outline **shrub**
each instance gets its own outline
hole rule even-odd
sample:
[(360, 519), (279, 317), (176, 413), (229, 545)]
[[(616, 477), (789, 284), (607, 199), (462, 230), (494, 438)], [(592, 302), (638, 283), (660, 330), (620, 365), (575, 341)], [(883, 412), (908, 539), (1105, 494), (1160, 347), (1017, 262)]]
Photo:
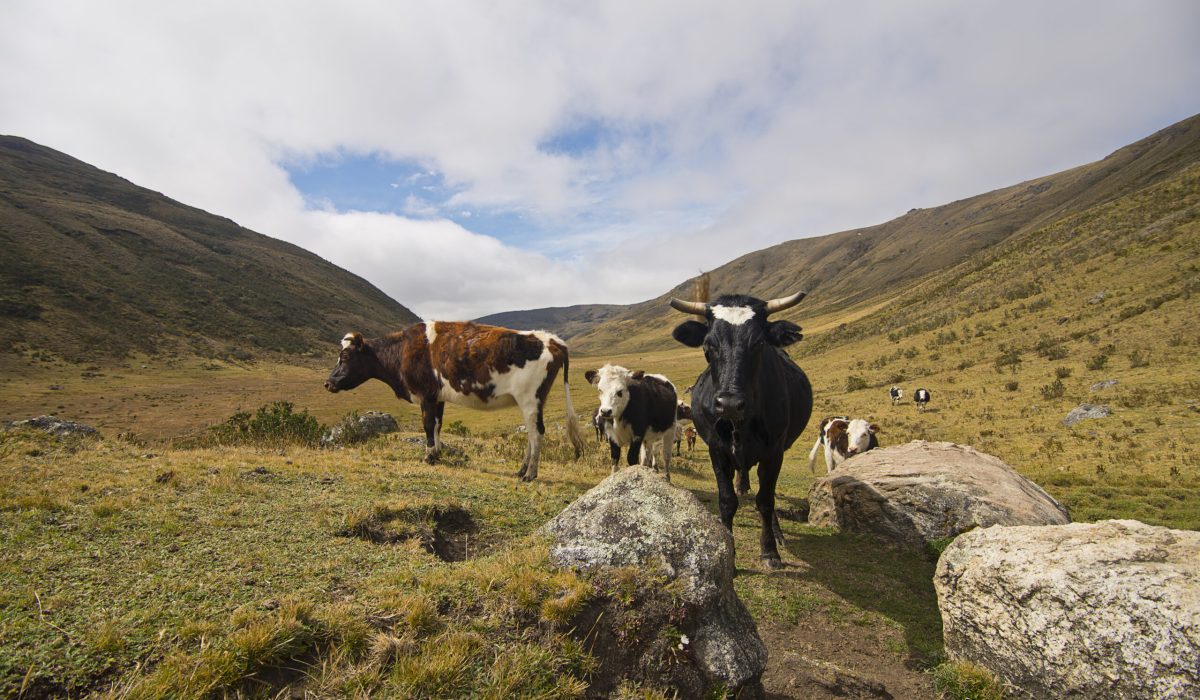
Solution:
[(278, 401), (259, 407), (254, 414), (243, 411), (236, 413), (223, 423), (209, 429), (211, 441), (221, 445), (250, 445), (279, 446), (287, 444), (298, 444), (310, 447), (318, 446), (323, 428), (316, 419), (305, 411), (295, 413), (292, 402)]
[(1086, 365), (1087, 369), (1094, 371), (1102, 370), (1106, 366), (1108, 359), (1108, 355), (1102, 352), (1089, 360)]
[(847, 377), (844, 390), (847, 392), (851, 392), (868, 388), (868, 384), (866, 380), (859, 376), (855, 375), (851, 375)]
[(444, 427), (444, 430), (449, 433), (456, 436), (465, 437), (469, 435), (469, 428), (460, 420), (455, 420)]
[(1044, 399), (1053, 399), (1062, 397), (1065, 393), (1065, 386), (1061, 380), (1056, 378), (1052, 383), (1041, 387), (1040, 392)]
[(1072, 374), (1072, 370), (1067, 367), (1057, 367), (1055, 370), (1055, 374), (1056, 378), (1061, 379), (1069, 378)]
[(1129, 357), (1131, 368), (1140, 368), (1150, 366), (1148, 355), (1143, 355), (1140, 350), (1134, 350)]
[(1060, 340), (1054, 338), (1044, 337), (1039, 340), (1034, 349), (1037, 355), (1051, 361), (1064, 359), (1068, 356), (1068, 352), (1062, 345)]
[(1009, 368), (1015, 374), (1022, 361), (1021, 356), (1021, 351), (1016, 348), (1002, 348), (1002, 354), (996, 359), (994, 364), (997, 371), (1002, 372), (1005, 368)]
[(1016, 392), (1019, 388), (1019, 382), (1013, 380), (1006, 382), (1005, 386), (1005, 390), (1011, 392)]
[(954, 661), (941, 664), (933, 670), (934, 684), (943, 697), (952, 700), (1003, 700), (1006, 696), (1002, 682), (987, 669), (969, 662)]

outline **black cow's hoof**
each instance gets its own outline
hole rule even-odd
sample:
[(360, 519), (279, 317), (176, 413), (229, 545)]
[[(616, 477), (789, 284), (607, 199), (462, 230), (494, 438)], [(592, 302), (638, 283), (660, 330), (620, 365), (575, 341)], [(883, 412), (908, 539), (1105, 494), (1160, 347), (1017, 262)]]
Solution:
[(519, 478), (523, 478), (526, 474), (528, 469), (528, 465), (523, 465), (520, 470), (514, 475)]
[(785, 566), (778, 555), (764, 555), (761, 560), (763, 568), (769, 571), (778, 570)]
[(427, 454), (424, 459), (427, 464), (432, 465), (437, 462), (437, 457), (434, 455), (429, 455)]

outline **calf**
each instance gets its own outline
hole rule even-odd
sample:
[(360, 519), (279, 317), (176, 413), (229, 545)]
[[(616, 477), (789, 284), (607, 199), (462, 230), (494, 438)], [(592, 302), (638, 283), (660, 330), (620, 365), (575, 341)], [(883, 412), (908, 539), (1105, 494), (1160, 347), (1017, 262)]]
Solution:
[(927, 404), (931, 400), (931, 395), (929, 391), (923, 388), (919, 388), (914, 393), (913, 400), (919, 412), (924, 412)]
[(627, 369), (616, 365), (607, 364), (597, 370), (588, 370), (585, 375), (586, 380), (597, 388), (600, 398), (600, 415), (605, 422), (611, 450), (612, 470), (616, 472), (622, 446), (629, 446), (627, 463), (648, 465), (653, 447), (661, 441), (665, 476), (669, 482), (670, 447), (675, 433), (677, 397), (674, 385), (665, 377)]
[(685, 436), (689, 452), (693, 451), (696, 442), (697, 432), (694, 426), (689, 425), (683, 431)]
[(676, 456), (681, 456), (681, 444), (684, 433), (683, 420), (691, 421), (692, 417), (691, 407), (683, 401), (677, 401), (675, 432), (674, 443)]
[(897, 405), (903, 396), (903, 390), (895, 386), (892, 386), (889, 391), (890, 398), (893, 406)]
[(862, 419), (851, 419), (847, 417), (827, 417), (822, 420), (818, 429), (818, 437), (809, 454), (809, 470), (815, 474), (815, 461), (819, 448), (824, 445), (825, 461), (828, 473), (832, 472), (839, 463), (854, 455), (879, 447), (876, 435), (880, 430), (878, 426)]
[(441, 448), (440, 434), (445, 401), (478, 409), (492, 409), (516, 405), (522, 411), (529, 439), (518, 477), (530, 482), (537, 477), (541, 445), (545, 432), (543, 408), (560, 369), (563, 373), (568, 435), (578, 459), (584, 446), (567, 381), (569, 362), (567, 346), (560, 338), (543, 331), (519, 331), (467, 322), (444, 322), (426, 321), (389, 335), (368, 340), (358, 333), (348, 333), (343, 339), (338, 361), (324, 385), (331, 392), (350, 390), (373, 378), (388, 384), (398, 398), (420, 405), (426, 438), (426, 462), (435, 463)]
[(591, 423), (596, 433), (597, 442), (602, 442), (606, 439), (605, 430), (605, 422), (602, 417), (600, 407), (597, 407), (592, 416)]

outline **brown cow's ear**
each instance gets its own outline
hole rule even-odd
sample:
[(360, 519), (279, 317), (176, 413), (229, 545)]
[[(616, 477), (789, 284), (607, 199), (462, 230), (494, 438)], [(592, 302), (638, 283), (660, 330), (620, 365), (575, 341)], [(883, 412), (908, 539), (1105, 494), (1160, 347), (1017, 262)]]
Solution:
[(640, 370), (636, 370), (631, 375), (633, 379), (638, 380), (642, 380), (645, 375), (644, 371)]
[(353, 335), (352, 342), (355, 347), (361, 347), (364, 342), (363, 336), (360, 333), (356, 332)]
[(869, 432), (874, 433), (882, 432), (881, 431), (880, 427), (876, 424), (873, 423), (868, 425)]
[(342, 340), (341, 343), (343, 349), (350, 348), (360, 349), (363, 344), (363, 338), (361, 334), (357, 332), (350, 332), (345, 335)]
[(585, 380), (590, 384), (596, 384), (598, 379), (598, 371), (594, 369), (590, 369), (585, 372)]

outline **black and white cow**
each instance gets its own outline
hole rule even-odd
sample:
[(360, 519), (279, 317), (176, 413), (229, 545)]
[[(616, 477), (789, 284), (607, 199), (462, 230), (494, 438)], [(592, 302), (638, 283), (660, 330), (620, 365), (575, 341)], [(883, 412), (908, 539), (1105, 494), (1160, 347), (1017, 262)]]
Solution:
[(676, 421), (674, 436), (675, 456), (681, 456), (681, 445), (685, 431), (683, 421), (691, 421), (692, 417), (692, 413), (690, 405), (681, 400), (677, 400)]
[(420, 404), (426, 439), (426, 462), (435, 463), (441, 448), (440, 434), (445, 403), (449, 402), (477, 409), (492, 409), (516, 405), (523, 413), (529, 443), (518, 476), (527, 482), (537, 478), (541, 444), (545, 431), (543, 410), (560, 368), (563, 372), (568, 434), (578, 459), (584, 447), (567, 382), (569, 362), (567, 346), (560, 338), (543, 331), (519, 331), (467, 322), (427, 321), (379, 338), (366, 339), (359, 333), (347, 333), (343, 339), (338, 361), (324, 385), (331, 392), (350, 390), (373, 378), (385, 382), (399, 399)]
[(926, 406), (931, 399), (931, 395), (929, 391), (923, 388), (918, 388), (913, 395), (914, 404), (917, 406), (918, 412), (924, 412)]
[(620, 459), (621, 447), (629, 446), (627, 464), (650, 465), (653, 448), (661, 443), (664, 474), (670, 480), (669, 468), (676, 421), (677, 398), (674, 385), (664, 376), (629, 370), (620, 366), (607, 364), (598, 369), (585, 372), (585, 379), (597, 388), (600, 399), (600, 416), (604, 422), (611, 449), (612, 469), (615, 474)]
[(703, 348), (707, 365), (694, 386), (692, 394), (693, 422), (707, 446), (717, 482), (721, 520), (730, 531), (739, 502), (733, 475), (745, 480), (751, 467), (758, 465), (759, 490), (755, 500), (761, 519), (760, 553), (766, 569), (782, 567), (777, 545), (778, 524), (775, 512), (775, 490), (785, 451), (799, 438), (811, 415), (813, 402), (812, 387), (807, 377), (783, 349), (801, 339), (800, 327), (788, 321), (769, 321), (768, 316), (798, 304), (805, 295), (804, 291), (787, 297), (765, 301), (742, 295), (723, 295), (711, 303), (670, 299), (672, 308), (701, 317), (703, 321), (687, 321), (674, 328), (673, 337), (686, 346)]
[(903, 390), (895, 386), (892, 386), (889, 391), (889, 395), (891, 400), (892, 406), (896, 406), (903, 397)]
[(814, 473), (816, 456), (820, 448), (824, 446), (825, 460), (828, 473), (832, 472), (839, 464), (852, 456), (879, 447), (876, 435), (880, 430), (879, 426), (862, 419), (853, 419), (841, 416), (823, 418), (818, 429), (818, 437), (809, 454), (809, 470)]

